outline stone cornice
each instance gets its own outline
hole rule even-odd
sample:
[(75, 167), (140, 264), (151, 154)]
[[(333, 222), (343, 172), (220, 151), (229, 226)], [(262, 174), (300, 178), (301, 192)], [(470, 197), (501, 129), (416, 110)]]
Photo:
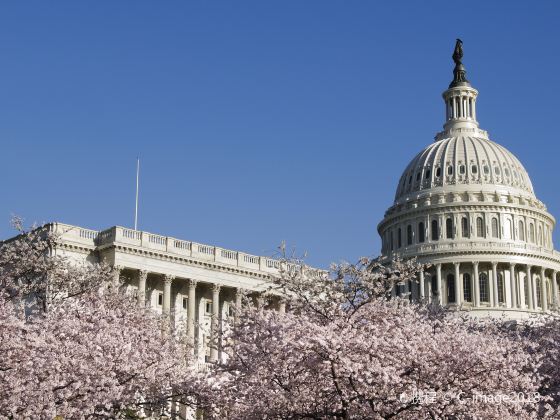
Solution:
[(176, 255), (157, 250), (140, 248), (129, 246), (125, 246), (117, 244), (110, 244), (98, 248), (99, 253), (108, 250), (114, 250), (114, 252), (120, 252), (131, 255), (140, 255), (163, 261), (182, 264), (186, 266), (199, 267), (216, 271), (231, 273), (261, 280), (265, 280), (269, 281), (272, 278), (270, 274), (232, 266), (211, 261), (200, 260), (193, 258)]

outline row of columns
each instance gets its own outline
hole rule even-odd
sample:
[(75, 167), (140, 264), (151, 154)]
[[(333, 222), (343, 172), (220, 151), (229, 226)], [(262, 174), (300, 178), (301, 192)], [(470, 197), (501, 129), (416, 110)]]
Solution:
[[(193, 351), (195, 347), (196, 329), (196, 289), (199, 281), (193, 279), (187, 279), (188, 283), (187, 318), (187, 340)], [(212, 339), (218, 337), (221, 331), (220, 316), (220, 307), (221, 309), (220, 295), (221, 285), (217, 283), (211, 284), (212, 292), (211, 335)], [(170, 317), (171, 313), (171, 290), (172, 284), (176, 277), (171, 275), (165, 274), (163, 277), (163, 289), (162, 312), (164, 316)], [(146, 306), (146, 291), (148, 272), (147, 270), (138, 270), (138, 279), (137, 302), (140, 307)], [(219, 357), (219, 349), (215, 342), (210, 349), (210, 362), (217, 362)], [(236, 307), (240, 308), (242, 304), (243, 289), (237, 287), (234, 302)], [(115, 266), (114, 269), (115, 278), (113, 282), (118, 283), (120, 274), (124, 267), (119, 266)], [(286, 312), (286, 301), (280, 300), (278, 306), (278, 310), (281, 314)]]
[[(502, 279), (505, 305), (509, 308), (514, 308), (534, 310), (538, 309), (537, 281), (534, 277), (532, 265), (524, 265), (525, 278), (519, 275), (516, 276), (515, 263), (509, 263), (509, 269), (510, 279), (507, 283), (504, 275)], [(442, 269), (442, 264), (435, 264), (436, 285), (437, 291), (431, 290), (431, 284), (428, 284), (428, 292), (426, 288), (425, 274), (422, 270), (419, 274), (419, 283), (418, 296), (421, 301), (430, 300), (433, 292), (439, 304), (443, 304)], [(488, 276), (489, 300), (490, 305), (494, 307), (500, 307), (498, 288), (498, 262), (491, 262), (491, 276)], [(473, 272), (471, 291), (471, 299), (473, 306), (477, 307), (481, 306), (480, 298), (479, 267), (480, 262), (472, 262)], [(463, 283), (460, 273), (461, 262), (454, 262), (454, 290), (455, 304), (459, 305), (464, 301), (463, 288)], [(548, 291), (546, 285), (546, 267), (540, 267), (541, 293), (541, 311), (548, 311)], [(558, 271), (552, 270), (552, 299), (553, 309), (559, 309), (558, 285), (556, 279)], [(525, 297), (525, 281), (527, 281), (527, 289), (529, 293)]]

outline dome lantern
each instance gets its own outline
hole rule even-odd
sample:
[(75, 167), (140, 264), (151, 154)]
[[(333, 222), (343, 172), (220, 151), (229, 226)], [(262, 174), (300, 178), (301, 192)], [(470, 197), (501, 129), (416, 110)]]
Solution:
[(455, 67), (453, 71), (454, 77), (447, 90), (443, 93), (443, 97), (446, 108), (446, 122), (443, 129), (447, 132), (457, 129), (478, 129), (478, 123), (476, 120), (476, 99), (479, 92), (472, 87), (466, 77), (466, 70), (461, 60), (463, 56), (462, 41), (457, 39), (453, 55), (453, 59), (455, 63)]

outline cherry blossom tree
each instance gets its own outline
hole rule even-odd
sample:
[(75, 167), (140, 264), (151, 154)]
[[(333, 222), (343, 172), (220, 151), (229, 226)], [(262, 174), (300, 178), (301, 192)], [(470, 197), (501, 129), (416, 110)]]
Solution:
[(218, 418), (245, 419), (303, 419), (474, 418), (534, 418), (541, 396), (537, 393), (539, 385), (533, 360), (520, 341), (503, 332), (493, 321), (477, 321), (431, 307), (414, 305), (403, 299), (387, 300), (392, 285), (413, 279), (419, 267), (414, 261), (397, 261), (390, 265), (364, 259), (358, 265), (346, 264), (334, 268), (334, 279), (324, 275), (305, 275), (305, 270), (289, 269), (277, 280), (278, 292), (289, 298), (290, 312), (283, 314), (246, 305), (239, 313), (239, 322), (228, 342), (226, 361), (208, 374), (206, 408)]
[(62, 257), (53, 257), (50, 252), (58, 240), (41, 227), (28, 232), (21, 232), (20, 236), (0, 247), (0, 371), (0, 418), (24, 418), (43, 419), (64, 418), (122, 418), (169, 411), (172, 405), (171, 396), (176, 383), (196, 374), (184, 341), (169, 332), (166, 320), (138, 306), (135, 299), (120, 292), (108, 267), (71, 262)]

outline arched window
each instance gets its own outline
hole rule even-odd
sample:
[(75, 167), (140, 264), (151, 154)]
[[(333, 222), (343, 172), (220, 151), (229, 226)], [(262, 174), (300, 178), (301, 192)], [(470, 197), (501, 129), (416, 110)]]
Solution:
[(446, 238), (449, 239), (453, 239), (453, 222), (452, 218), (447, 218), (446, 221)]
[(412, 227), (413, 226), (409, 225), (407, 227), (407, 245), (412, 245), (413, 241), (413, 234)]
[(503, 303), (505, 302), (504, 297), (504, 284), (503, 277), (501, 273), (498, 273), (497, 276), (498, 297), (498, 301), (499, 303)]
[(438, 177), (438, 179), (441, 175), (441, 169), (439, 166), (436, 170), (436, 177)]
[(455, 294), (455, 277), (452, 273), (447, 276), (447, 299), (448, 303), (456, 303)]
[(520, 220), (518, 224), (519, 234), (519, 240), (524, 241), (525, 241), (525, 229), (523, 221)]
[(466, 273), (463, 276), (463, 296), (465, 301), (472, 302), (471, 278), (470, 274)]
[(492, 236), (493, 238), (497, 238), (499, 237), (498, 224), (498, 219), (495, 217), (493, 217), (491, 223), (491, 228)]
[(484, 225), (482, 217), (477, 217), (476, 222), (477, 233), (477, 237), (482, 237), (486, 236), (484, 234), (485, 232)]
[(534, 243), (535, 241), (535, 230), (534, 225), (535, 224), (531, 223), (529, 225), (529, 238), (531, 243)]
[(462, 175), (464, 175), (466, 171), (465, 165), (460, 165), (459, 168), (459, 173)]
[(453, 166), (451, 165), (450, 164), (447, 168), (447, 173), (449, 176), (453, 175)]
[(425, 240), (425, 227), (423, 222), (420, 222), (418, 226), (418, 233), (419, 243), (423, 243)]
[(477, 174), (478, 169), (476, 165), (472, 165), (471, 170), (471, 171), (473, 174)]
[(402, 246), (402, 235), (401, 228), (398, 228), (397, 243), (398, 248), (401, 248)]
[(467, 217), (462, 217), (461, 221), (461, 225), (462, 237), (467, 238), (469, 238), (470, 234), (469, 226), (469, 222)]
[(489, 302), (488, 276), (484, 273), (480, 273), (479, 275), (479, 279), (480, 301), (482, 302)]
[(432, 220), (431, 225), (431, 238), (433, 241), (437, 241), (439, 237), (439, 232), (438, 221), (436, 220)]

